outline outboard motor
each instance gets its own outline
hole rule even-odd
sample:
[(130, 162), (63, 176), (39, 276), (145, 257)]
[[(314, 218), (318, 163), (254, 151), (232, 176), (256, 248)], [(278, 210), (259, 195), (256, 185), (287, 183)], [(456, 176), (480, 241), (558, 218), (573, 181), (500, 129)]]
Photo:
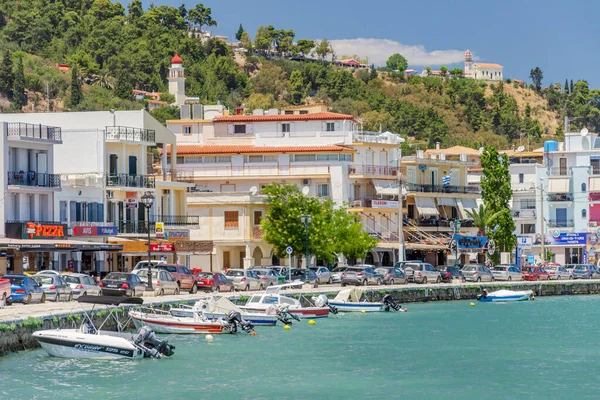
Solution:
[(159, 358), (163, 355), (169, 357), (173, 355), (174, 353), (175, 346), (169, 345), (167, 340), (160, 340), (150, 328), (146, 327), (141, 327), (138, 333), (134, 340), (135, 345), (142, 349), (145, 357)]
[(396, 311), (400, 311), (401, 307), (400, 305), (396, 303), (390, 294), (386, 294), (382, 299), (382, 302), (384, 311), (389, 312), (391, 308), (392, 309)]
[(288, 311), (289, 307), (287, 306), (278, 306), (276, 309), (276, 314), (278, 318), (278, 320), (284, 324), (285, 325), (292, 325), (293, 321), (291, 320), (293, 319), (300, 322), (300, 318), (294, 314)]
[(477, 300), (480, 301), (484, 299), (486, 299), (488, 294), (487, 289), (483, 289), (482, 294), (478, 294), (477, 296)]
[(312, 299), (317, 307), (322, 307), (327, 306), (332, 314), (337, 315), (338, 311), (337, 307), (330, 305), (327, 297), (324, 293), (320, 295), (312, 298)]
[(229, 325), (230, 333), (237, 333), (238, 325), (245, 333), (251, 333), (254, 329), (254, 325), (250, 322), (242, 319), (241, 314), (235, 310), (231, 310), (226, 317), (226, 321)]

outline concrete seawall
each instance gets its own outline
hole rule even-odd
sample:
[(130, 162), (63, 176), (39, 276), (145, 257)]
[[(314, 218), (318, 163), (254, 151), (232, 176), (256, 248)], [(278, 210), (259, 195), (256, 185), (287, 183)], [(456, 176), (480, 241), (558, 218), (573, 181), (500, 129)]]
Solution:
[[(596, 280), (584, 281), (515, 282), (506, 283), (468, 284), (403, 285), (391, 287), (385, 286), (365, 288), (367, 298), (371, 301), (380, 301), (384, 295), (391, 294), (399, 304), (419, 302), (462, 300), (474, 299), (486, 287), (489, 292), (502, 289), (519, 290), (532, 290), (536, 296), (542, 297), (547, 296), (600, 294), (600, 281)], [(89, 312), (91, 305), (71, 305), (72, 311), (40, 313), (39, 307), (36, 311), (21, 306), (18, 318), (8, 318), (0, 316), (0, 356), (16, 351), (33, 349), (39, 347), (38, 343), (31, 337), (32, 333), (38, 330), (60, 328), (67, 329), (78, 327), (84, 316), (83, 308)], [(188, 296), (177, 298), (146, 298), (144, 305), (160, 308), (176, 304), (193, 304), (198, 298), (207, 295), (199, 293), (195, 296)], [(309, 299), (312, 295), (325, 294), (330, 298), (335, 297), (340, 288), (330, 288), (324, 286), (318, 289), (313, 288), (286, 292), (290, 297)], [(99, 308), (92, 313), (95, 324), (102, 323), (107, 314), (105, 309)], [(127, 311), (130, 307), (119, 307), (121, 322), (127, 321)], [(239, 301), (244, 301), (250, 293), (237, 294), (227, 294), (228, 297), (235, 297)], [(117, 323), (113, 322), (104, 326), (109, 329), (115, 329)]]

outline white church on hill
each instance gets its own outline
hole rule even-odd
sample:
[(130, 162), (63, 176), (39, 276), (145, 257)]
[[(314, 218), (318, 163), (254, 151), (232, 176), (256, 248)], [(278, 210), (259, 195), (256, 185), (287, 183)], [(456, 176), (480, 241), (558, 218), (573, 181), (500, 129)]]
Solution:
[(468, 49), (465, 54), (464, 75), (466, 78), (470, 78), (478, 80), (497, 81), (503, 81), (503, 66), (499, 64), (491, 63), (473, 63), (473, 59), (472, 54)]

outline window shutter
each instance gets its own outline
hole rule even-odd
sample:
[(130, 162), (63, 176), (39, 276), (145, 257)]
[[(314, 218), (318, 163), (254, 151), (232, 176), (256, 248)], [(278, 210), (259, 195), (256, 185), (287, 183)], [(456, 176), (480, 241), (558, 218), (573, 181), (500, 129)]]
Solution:
[(341, 130), (340, 127), (340, 122), (335, 122), (335, 131), (337, 132)]
[(229, 134), (233, 134), (234, 132), (234, 125), (232, 124), (228, 124), (227, 133)]
[(249, 134), (253, 134), (253, 124), (247, 124), (246, 127), (246, 133)]
[(76, 214), (76, 204), (78, 204), (74, 201), (71, 201), (70, 204), (70, 214), (69, 218), (70, 222), (74, 222), (77, 221)]
[(290, 132), (295, 132), (294, 127), (294, 123), (292, 122), (289, 124), (290, 128)]
[(104, 204), (102, 203), (97, 203), (97, 218), (96, 222), (104, 222)]

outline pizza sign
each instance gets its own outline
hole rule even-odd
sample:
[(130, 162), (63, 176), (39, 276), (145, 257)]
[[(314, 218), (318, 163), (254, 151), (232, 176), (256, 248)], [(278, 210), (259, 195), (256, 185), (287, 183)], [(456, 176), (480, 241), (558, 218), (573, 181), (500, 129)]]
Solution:
[(61, 238), (65, 236), (65, 232), (64, 225), (59, 224), (57, 225), (53, 225), (37, 224), (33, 222), (28, 222), (26, 225), (26, 234), (30, 239), (37, 238)]

